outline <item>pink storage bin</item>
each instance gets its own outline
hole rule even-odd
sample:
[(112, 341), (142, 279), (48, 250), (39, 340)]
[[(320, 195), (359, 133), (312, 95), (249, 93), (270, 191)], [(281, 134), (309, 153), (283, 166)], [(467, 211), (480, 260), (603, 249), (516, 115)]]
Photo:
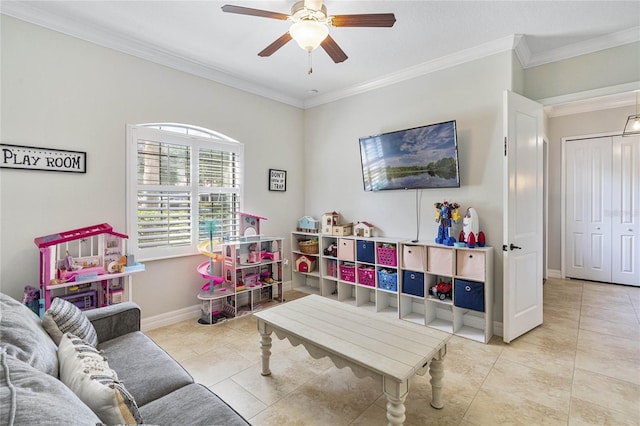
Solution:
[(375, 268), (367, 268), (359, 267), (358, 270), (358, 282), (363, 285), (375, 287)]
[(355, 266), (342, 264), (339, 268), (340, 270), (340, 278), (341, 280), (355, 283)]
[(395, 248), (379, 247), (377, 248), (378, 256), (378, 264), (389, 266), (397, 266), (397, 251)]

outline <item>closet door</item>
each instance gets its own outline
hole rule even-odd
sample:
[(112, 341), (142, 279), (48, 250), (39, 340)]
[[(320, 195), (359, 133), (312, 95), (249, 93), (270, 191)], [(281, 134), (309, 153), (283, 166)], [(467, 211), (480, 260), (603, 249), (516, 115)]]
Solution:
[(566, 148), (566, 223), (565, 237), (567, 253), (565, 258), (566, 276), (575, 278), (611, 282), (611, 214), (612, 210), (611, 181), (612, 137), (602, 137), (600, 138), (586, 139), (567, 141)]
[(616, 283), (640, 286), (640, 168), (640, 136), (628, 137), (615, 136), (613, 140), (613, 164), (612, 173), (613, 177), (612, 200), (612, 282)]

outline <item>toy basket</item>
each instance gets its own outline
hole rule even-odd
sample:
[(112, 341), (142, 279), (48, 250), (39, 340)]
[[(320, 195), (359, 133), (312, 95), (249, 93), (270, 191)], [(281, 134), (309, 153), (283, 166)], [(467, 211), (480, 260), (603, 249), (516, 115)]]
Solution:
[(382, 265), (391, 266), (397, 266), (397, 252), (395, 248), (381, 247), (377, 247), (378, 255), (378, 263)]
[(397, 272), (389, 272), (385, 270), (378, 270), (378, 287), (381, 289), (397, 292), (398, 277)]
[(340, 278), (341, 280), (355, 283), (355, 266), (346, 264), (343, 264), (339, 266), (340, 272)]
[(318, 254), (318, 247), (319, 245), (318, 240), (300, 240), (299, 242), (298, 240), (298, 245), (301, 252), (307, 254)]
[(375, 287), (375, 269), (373, 268), (360, 267), (358, 270), (358, 281), (360, 284), (372, 287)]

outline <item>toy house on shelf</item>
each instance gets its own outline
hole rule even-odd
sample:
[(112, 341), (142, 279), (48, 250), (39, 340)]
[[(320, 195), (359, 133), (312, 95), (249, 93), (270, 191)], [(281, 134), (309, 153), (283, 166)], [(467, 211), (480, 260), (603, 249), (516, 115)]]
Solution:
[(338, 224), (340, 220), (340, 216), (338, 212), (332, 211), (334, 212), (329, 212), (322, 215), (322, 233), (326, 235), (333, 235), (333, 227)]
[(298, 222), (298, 226), (297, 230), (301, 232), (318, 233), (319, 231), (319, 221), (310, 216), (305, 216), (300, 218)]
[(316, 262), (315, 257), (308, 256), (304, 255), (300, 255), (295, 261), (295, 267), (298, 272), (302, 272), (309, 273), (315, 270), (315, 266)]
[[(136, 272), (144, 271), (144, 265), (133, 262), (133, 256), (126, 256), (126, 241), (129, 236), (114, 231), (108, 223), (96, 225), (35, 238), (34, 243), (38, 246), (40, 253), (40, 286), (45, 310), (49, 308), (52, 298), (59, 297), (65, 299), (84, 310), (121, 302), (124, 298), (125, 286), (124, 278)], [(129, 281), (129, 300), (131, 297), (131, 286)]]
[(358, 222), (354, 227), (354, 234), (355, 236), (368, 238), (373, 237), (374, 230), (374, 226), (371, 224), (367, 222)]

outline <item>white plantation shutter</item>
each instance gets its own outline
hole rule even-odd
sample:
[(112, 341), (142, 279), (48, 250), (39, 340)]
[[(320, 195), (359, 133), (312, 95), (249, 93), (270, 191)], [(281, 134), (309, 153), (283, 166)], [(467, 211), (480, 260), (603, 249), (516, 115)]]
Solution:
[(216, 239), (222, 241), (225, 235), (232, 237), (238, 236), (238, 212), (241, 206), (241, 195), (243, 145), (221, 134), (201, 128), (176, 124), (155, 124), (128, 127), (127, 157), (128, 217), (128, 231), (131, 242), (130, 246), (139, 260), (146, 260), (187, 255), (197, 253), (197, 243), (209, 238), (204, 225), (207, 220), (216, 220), (219, 225)]
[(239, 178), (241, 170), (240, 163), (240, 158), (237, 153), (213, 148), (201, 147), (198, 154), (199, 184), (199, 197), (198, 212), (200, 220), (200, 227), (199, 240), (204, 240), (209, 237), (203, 224), (205, 220), (216, 220), (218, 224), (218, 240), (222, 241), (225, 235), (238, 236), (239, 230), (236, 212), (240, 211), (240, 183)]

